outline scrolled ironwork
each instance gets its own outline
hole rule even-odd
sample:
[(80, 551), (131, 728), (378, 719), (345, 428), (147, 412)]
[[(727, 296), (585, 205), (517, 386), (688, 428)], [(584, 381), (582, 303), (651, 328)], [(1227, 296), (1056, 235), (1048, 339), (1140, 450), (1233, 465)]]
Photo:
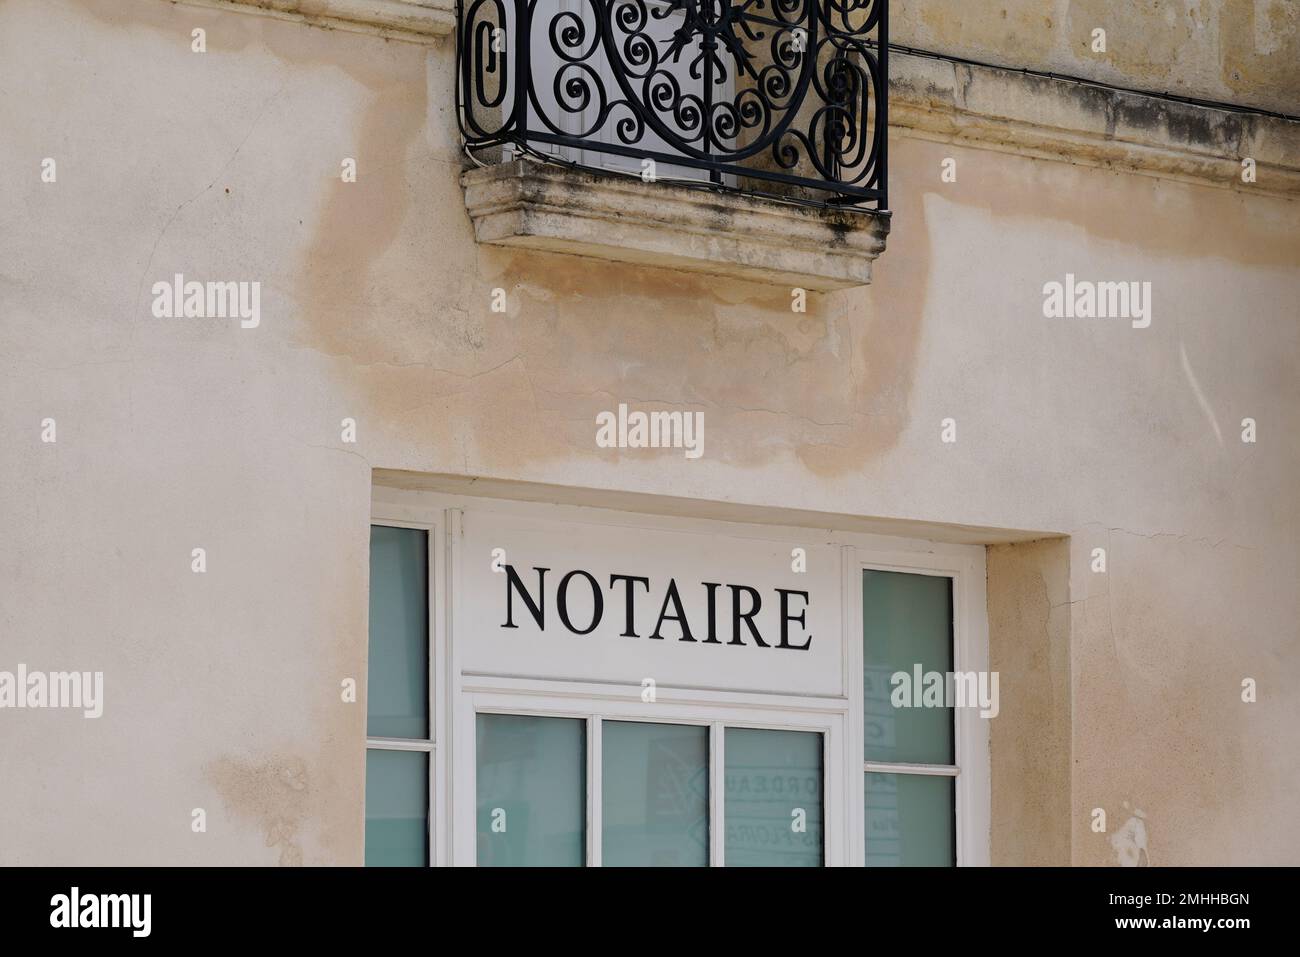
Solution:
[(545, 154), (582, 165), (603, 165), (602, 156), (669, 164), (667, 178), (694, 179), (720, 188), (767, 194), (818, 204), (885, 209), (888, 48), (888, 0), (458, 0), (458, 111), (462, 135), (471, 154), (488, 157), (499, 147)]

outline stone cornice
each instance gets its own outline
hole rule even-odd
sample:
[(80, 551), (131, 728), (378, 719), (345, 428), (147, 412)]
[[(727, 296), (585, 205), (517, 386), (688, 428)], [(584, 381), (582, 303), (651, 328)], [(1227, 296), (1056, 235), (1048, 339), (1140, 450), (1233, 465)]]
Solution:
[[(1244, 190), (1300, 197), (1300, 122), (1256, 113), (1233, 111), (1064, 79), (895, 51), (890, 58), (890, 127), (899, 133), (977, 147)], [(455, 31), (455, 0), (170, 0), (181, 3), (234, 10), (428, 44)], [(1242, 182), (1242, 159), (1255, 160), (1255, 183)]]
[(455, 31), (455, 0), (171, 0), (187, 4), (226, 9), (298, 21), (317, 26), (382, 36), (387, 38), (426, 43), (435, 41)]
[[(1300, 197), (1300, 123), (1266, 115), (1230, 111), (1099, 86), (935, 58), (896, 53), (891, 56), (890, 127), (904, 134), (1026, 155), (1205, 183), (1227, 188)], [(1242, 182), (1242, 159), (1256, 160), (1256, 183)]]

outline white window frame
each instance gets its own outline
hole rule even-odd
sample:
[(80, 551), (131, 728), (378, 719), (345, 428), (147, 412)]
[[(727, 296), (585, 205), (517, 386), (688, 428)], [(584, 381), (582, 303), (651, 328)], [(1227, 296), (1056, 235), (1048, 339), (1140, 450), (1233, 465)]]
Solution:
[[(365, 751), (384, 750), (420, 752), (428, 754), (428, 776), (427, 841), (429, 866), (436, 866), (444, 861), (445, 851), (436, 823), (445, 813), (444, 794), (435, 783), (447, 780), (443, 759), (447, 750), (438, 744), (444, 740), (445, 723), (441, 718), (441, 710), (434, 705), (444, 696), (437, 693), (435, 682), (441, 673), (437, 666), (440, 648), (445, 647), (445, 632), (435, 621), (435, 610), (441, 607), (445, 598), (442, 583), (445, 577), (441, 570), (444, 563), (439, 545), (442, 540), (441, 525), (436, 522), (405, 521), (397, 518), (381, 519), (372, 515), (370, 525), (425, 530), (427, 537), (427, 587), (426, 591), (428, 630), (426, 649), (428, 653), (427, 710), (429, 737), (425, 739), (377, 737), (366, 735)], [(366, 670), (363, 680), (368, 693), (369, 640), (367, 640)], [(364, 823), (364, 792), (363, 788), (363, 819)]]
[[(477, 844), (475, 715), (478, 711), (587, 719), (587, 863), (599, 863), (601, 821), (593, 790), (600, 782), (600, 722), (609, 719), (711, 726), (710, 865), (724, 865), (724, 729), (733, 726), (823, 733), (823, 837), (825, 866), (865, 866), (865, 770), (883, 767), (865, 764), (862, 629), (862, 572), (871, 569), (944, 576), (953, 580), (953, 670), (978, 672), (989, 668), (984, 547), (896, 536), (673, 516), (630, 511), (392, 487), (375, 484), (370, 524), (426, 529), (429, 536), (430, 741), (412, 743), (368, 738), (365, 747), (398, 747), (430, 751), (430, 863), (434, 866), (473, 866)], [(503, 675), (463, 674), (452, 630), (455, 598), (461, 585), (461, 518), (466, 508), (560, 521), (682, 531), (840, 546), (843, 633), (842, 694), (829, 696), (659, 688), (656, 705), (648, 706), (624, 690), (578, 676), (568, 681)], [(957, 866), (986, 866), (990, 859), (990, 772), (987, 722), (972, 708), (954, 709)]]
[[(982, 546), (959, 546), (963, 551), (925, 555), (923, 559), (910, 552), (892, 552), (856, 547), (851, 561), (846, 561), (846, 596), (853, 611), (855, 641), (846, 641), (850, 659), (847, 671), (860, 677), (851, 693), (854, 714), (865, 715), (862, 588), (864, 572), (871, 570), (898, 572), (949, 578), (952, 590), (952, 671), (988, 671), (988, 637), (985, 558)], [(954, 778), (956, 866), (988, 866), (990, 861), (990, 768), (988, 724), (973, 707), (954, 708), (954, 765), (939, 765), (865, 761), (864, 720), (857, 721), (851, 731), (856, 735), (854, 750), (863, 772), (856, 776), (854, 802), (863, 812), (857, 819), (861, 829), (853, 845), (860, 855), (859, 866), (865, 866), (865, 776), (866, 772), (937, 775)]]

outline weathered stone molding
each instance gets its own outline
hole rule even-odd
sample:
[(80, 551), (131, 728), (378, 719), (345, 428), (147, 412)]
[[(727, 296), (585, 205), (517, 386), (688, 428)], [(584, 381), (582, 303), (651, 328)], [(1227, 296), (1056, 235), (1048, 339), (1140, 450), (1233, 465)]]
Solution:
[(823, 291), (869, 283), (871, 262), (883, 251), (889, 218), (878, 214), (801, 206), (737, 194), (716, 192), (659, 182), (647, 185), (637, 177), (597, 173), (518, 159), (501, 165), (470, 170), (462, 175), (466, 205), (479, 242), (534, 248), (750, 279)]
[[(990, 149), (1259, 192), (1300, 196), (1300, 122), (1253, 113), (1242, 113), (1083, 83), (896, 51), (890, 56), (890, 127), (904, 134)], [(171, 0), (179, 3), (235, 10), (415, 42), (430, 43), (455, 31), (455, 0)], [(1249, 157), (1256, 161), (1256, 182), (1243, 184), (1241, 161)]]
[[(905, 134), (1020, 154), (1206, 183), (1224, 187), (1300, 197), (1300, 123), (1258, 114), (1236, 112), (998, 68), (897, 53), (891, 56), (890, 127)], [(1242, 159), (1256, 160), (1256, 183), (1242, 182)]]
[(304, 22), (316, 26), (382, 36), (386, 38), (428, 43), (455, 32), (455, 0), (172, 0), (193, 5), (222, 8)]

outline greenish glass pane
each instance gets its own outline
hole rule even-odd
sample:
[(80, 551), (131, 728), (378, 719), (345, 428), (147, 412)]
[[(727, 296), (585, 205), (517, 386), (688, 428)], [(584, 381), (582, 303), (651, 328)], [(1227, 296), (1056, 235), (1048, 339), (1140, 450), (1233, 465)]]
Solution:
[(866, 866), (955, 866), (955, 779), (947, 776), (870, 773), (866, 773)]
[(370, 559), (369, 656), (367, 702), (368, 713), (367, 734), (371, 737), (428, 739), (428, 536), (425, 530), (372, 525)]
[(367, 751), (366, 770), (365, 837), (365, 866), (425, 866), (428, 862), (428, 752), (371, 749)]
[[(865, 711), (865, 761), (946, 764), (954, 763), (953, 709), (946, 706), (945, 691), (953, 660), (951, 579), (947, 577), (866, 570), (863, 577), (863, 632)], [(940, 675), (938, 706), (921, 706), (927, 675), (931, 673)], [(907, 673), (908, 681), (896, 686), (891, 679), (896, 672)], [(900, 687), (899, 698), (910, 706), (896, 707), (891, 697)]]
[(730, 728), (725, 731), (725, 861), (727, 866), (821, 866), (823, 862), (823, 760), (822, 735), (811, 732)]
[(586, 722), (578, 719), (489, 714), (476, 716), (477, 860), (478, 866), (581, 866), (585, 865), (586, 745)]
[(707, 866), (709, 861), (709, 732), (708, 727), (614, 721), (602, 722), (602, 794), (602, 863), (607, 866)]

